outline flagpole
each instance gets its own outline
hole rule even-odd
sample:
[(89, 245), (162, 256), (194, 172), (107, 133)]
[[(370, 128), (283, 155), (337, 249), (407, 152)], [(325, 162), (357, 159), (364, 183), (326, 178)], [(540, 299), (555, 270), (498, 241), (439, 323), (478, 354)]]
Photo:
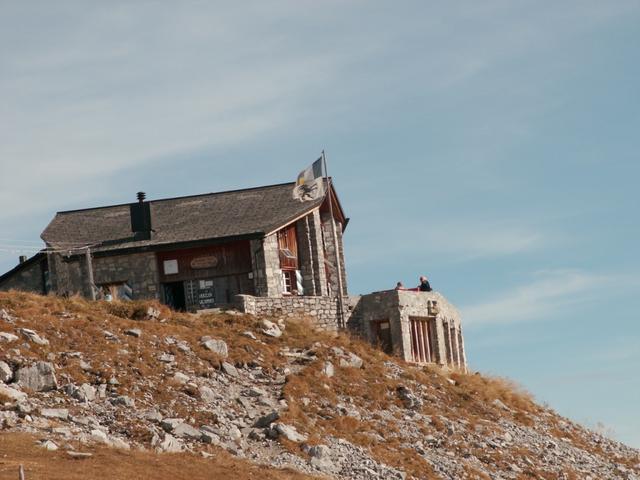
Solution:
[(339, 248), (335, 222), (333, 211), (333, 206), (330, 180), (328, 174), (325, 152), (322, 149), (322, 157), (327, 185), (327, 193), (329, 197), (329, 207), (331, 219), (331, 223), (334, 246), (336, 261), (336, 268), (338, 283), (338, 309), (339, 311), (338, 326), (342, 328), (346, 327), (344, 320), (343, 290), (342, 271), (339, 252)]

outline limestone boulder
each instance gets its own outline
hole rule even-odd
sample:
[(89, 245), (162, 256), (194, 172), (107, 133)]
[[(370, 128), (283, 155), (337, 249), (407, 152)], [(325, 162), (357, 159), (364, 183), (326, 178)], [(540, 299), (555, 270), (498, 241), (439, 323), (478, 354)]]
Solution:
[(69, 417), (69, 413), (68, 409), (58, 408), (45, 408), (40, 411), (41, 415), (46, 418), (53, 419), (63, 420), (67, 421)]
[(73, 397), (83, 402), (93, 402), (96, 398), (96, 389), (92, 386), (86, 383), (84, 383), (74, 391)]
[(239, 377), (239, 373), (237, 369), (231, 364), (227, 362), (223, 362), (221, 365), (223, 372), (229, 376), (236, 378)]
[(335, 370), (334, 366), (331, 362), (327, 361), (323, 364), (322, 372), (324, 375), (330, 378), (334, 376), (335, 374)]
[(176, 453), (181, 452), (184, 448), (184, 444), (180, 440), (173, 436), (169, 434), (165, 434), (164, 438), (158, 445), (158, 450), (162, 452), (172, 453)]
[(228, 346), (226, 342), (222, 340), (218, 339), (214, 339), (206, 336), (201, 338), (201, 342), (204, 347), (209, 350), (215, 353), (223, 358), (228, 358)]
[(349, 352), (342, 358), (340, 358), (340, 366), (343, 367), (354, 368), (359, 369), (363, 367), (363, 360), (358, 356), (350, 352)]
[(2, 397), (14, 401), (23, 401), (28, 398), (27, 394), (16, 389), (5, 385), (0, 383), (0, 397)]
[(39, 361), (33, 365), (17, 369), (14, 377), (16, 382), (23, 387), (38, 392), (42, 392), (54, 390), (58, 389), (58, 383), (56, 378), (54, 366), (48, 362)]
[(276, 324), (268, 320), (264, 319), (262, 322), (262, 332), (266, 335), (271, 337), (278, 338), (282, 336), (282, 331), (280, 327)]
[(2, 361), (0, 361), (0, 382), (6, 383), (10, 382), (13, 377), (13, 372), (11, 368), (6, 362)]
[(0, 332), (0, 342), (9, 343), (11, 343), (17, 340), (18, 340), (19, 337), (11, 333), (7, 332)]
[(36, 331), (30, 329), (22, 328), (18, 330), (22, 336), (31, 342), (41, 346), (45, 346), (49, 345), (49, 341), (39, 335)]
[(275, 410), (271, 412), (257, 419), (257, 420), (254, 424), (255, 427), (261, 428), (268, 427), (274, 422), (279, 419), (279, 413)]
[(289, 425), (281, 423), (276, 423), (272, 425), (272, 431), (275, 432), (276, 436), (281, 436), (285, 438), (290, 441), (297, 443), (303, 442), (307, 440), (307, 436), (304, 435), (298, 432), (294, 426)]

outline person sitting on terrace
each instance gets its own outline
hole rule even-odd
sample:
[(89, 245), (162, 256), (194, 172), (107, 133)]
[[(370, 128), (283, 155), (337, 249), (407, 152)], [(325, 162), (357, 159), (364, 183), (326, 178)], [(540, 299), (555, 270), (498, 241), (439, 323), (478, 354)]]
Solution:
[(395, 290), (405, 290), (405, 288), (402, 282), (400, 281), (396, 284)]
[(422, 292), (429, 292), (433, 291), (428, 280), (426, 276), (421, 276), (419, 280), (420, 280), (420, 285), (418, 286), (418, 290)]

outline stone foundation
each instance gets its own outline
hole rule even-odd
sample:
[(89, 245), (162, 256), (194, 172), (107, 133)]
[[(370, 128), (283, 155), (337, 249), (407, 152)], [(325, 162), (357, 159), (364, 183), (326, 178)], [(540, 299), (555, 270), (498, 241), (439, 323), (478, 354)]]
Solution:
[[(467, 364), (459, 312), (438, 292), (422, 292), (389, 290), (361, 296), (344, 297), (345, 324), (349, 330), (408, 362), (415, 363), (434, 363), (453, 368), (466, 369)], [(257, 297), (247, 295), (237, 295), (236, 300), (238, 310), (252, 315), (263, 316), (307, 317), (311, 319), (318, 328), (330, 331), (338, 331), (338, 297), (316, 296)]]
[(274, 316), (299, 317), (309, 317), (318, 328), (329, 331), (337, 331), (338, 301), (337, 297), (319, 296), (289, 296), (272, 298), (268, 297), (256, 297), (248, 295), (236, 295), (237, 308), (241, 311), (253, 315), (270, 317)]

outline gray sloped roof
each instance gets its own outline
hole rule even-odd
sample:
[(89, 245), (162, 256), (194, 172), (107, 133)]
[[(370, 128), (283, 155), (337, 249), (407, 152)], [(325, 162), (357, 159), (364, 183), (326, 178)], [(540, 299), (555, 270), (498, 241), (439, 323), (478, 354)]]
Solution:
[(323, 199), (307, 202), (300, 202), (292, 198), (294, 183), (281, 184), (240, 190), (150, 201), (153, 234), (151, 240), (134, 241), (131, 229), (129, 204), (62, 212), (57, 213), (40, 237), (50, 246), (65, 248), (71, 244), (86, 244), (97, 245), (94, 251), (111, 250), (234, 237), (261, 236), (275, 230), (321, 205)]

